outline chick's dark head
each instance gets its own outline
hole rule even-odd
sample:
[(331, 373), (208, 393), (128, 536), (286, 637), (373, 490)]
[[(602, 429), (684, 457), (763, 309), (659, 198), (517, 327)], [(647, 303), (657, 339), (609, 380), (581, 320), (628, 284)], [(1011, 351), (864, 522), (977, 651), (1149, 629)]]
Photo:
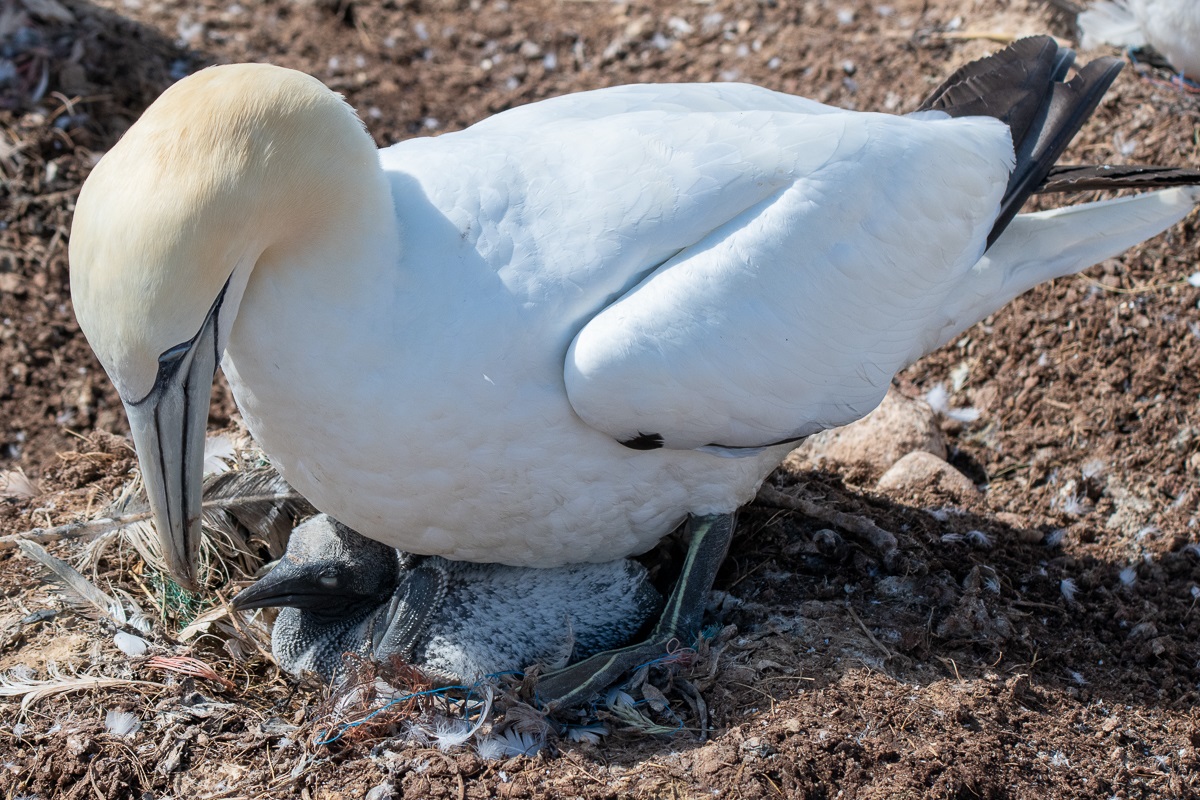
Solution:
[(386, 600), (395, 589), (399, 578), (399, 562), (396, 550), (359, 534), (323, 513), (308, 520), (293, 530), (285, 554), (268, 574), (236, 596), (232, 602), (234, 607), (242, 610), (266, 607), (292, 607), (321, 615), (344, 616), (365, 605), (378, 605)]

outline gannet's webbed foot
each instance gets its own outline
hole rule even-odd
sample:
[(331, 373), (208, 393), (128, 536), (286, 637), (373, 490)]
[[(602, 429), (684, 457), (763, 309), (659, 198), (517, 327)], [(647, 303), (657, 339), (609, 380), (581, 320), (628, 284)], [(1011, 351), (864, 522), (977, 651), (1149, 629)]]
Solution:
[(535, 687), (538, 700), (553, 710), (582, 705), (614, 683), (629, 671), (664, 657), (672, 647), (690, 647), (697, 639), (708, 594), (727, 551), (734, 530), (735, 514), (688, 517), (686, 528), (691, 537), (683, 569), (658, 622), (646, 640), (634, 645), (599, 653), (571, 666), (544, 675)]

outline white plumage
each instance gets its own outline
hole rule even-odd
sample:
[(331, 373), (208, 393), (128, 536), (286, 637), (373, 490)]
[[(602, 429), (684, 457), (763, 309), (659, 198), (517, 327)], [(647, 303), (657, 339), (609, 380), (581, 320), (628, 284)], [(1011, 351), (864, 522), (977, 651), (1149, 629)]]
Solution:
[[(348, 526), (406, 551), (531, 566), (606, 560), (646, 550), (691, 511), (732, 510), (748, 500), (790, 444), (728, 458), (696, 450), (709, 444), (754, 449), (853, 421), (875, 408), (896, 372), (1032, 286), (1118, 253), (1186, 214), (1194, 200), (1179, 190), (1064, 213), (1021, 219), (986, 259), (980, 259), (1014, 158), (1008, 128), (992, 118), (914, 118), (840, 111), (745, 85), (619, 87), (518, 108), (460, 133), (400, 143), (379, 153), (392, 194), (399, 231), (370, 231), (373, 257), (342, 267), (335, 239), (326, 258), (308, 258), (251, 278), (223, 363), (249, 428), (293, 485)], [(645, 452), (619, 445), (642, 434), (659, 434), (666, 448)]]
[[(407, 552), (522, 566), (608, 561), (648, 550), (686, 516), (730, 513), (748, 500), (798, 437), (855, 420), (876, 407), (897, 372), (1032, 286), (1117, 254), (1184, 217), (1198, 198), (1194, 186), (1016, 218), (985, 255), (1016, 158), (1010, 126), (993, 116), (927, 111), (905, 116), (847, 111), (745, 84), (639, 85), (584, 92), (509, 110), (461, 132), (376, 149), (350, 108), (312, 77), (264, 64), (205, 69), (169, 88), (93, 171), (79, 198), (71, 243), (72, 289), (81, 325), (125, 401), (171, 565), (182, 581), (190, 580), (194, 533), (207, 380), (218, 353), (249, 429), (289, 482), (321, 509), (360, 533)], [(1046, 77), (1036, 102), (1077, 91), (1061, 82), (1072, 54), (1038, 38), (971, 67), (1004, 88), (1037, 60)], [(1091, 107), (1062, 122), (1069, 136)]]

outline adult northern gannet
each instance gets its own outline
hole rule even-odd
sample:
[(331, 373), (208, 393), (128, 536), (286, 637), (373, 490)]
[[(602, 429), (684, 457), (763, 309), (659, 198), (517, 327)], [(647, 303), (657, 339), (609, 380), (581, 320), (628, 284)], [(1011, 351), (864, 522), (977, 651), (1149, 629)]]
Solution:
[(1080, 13), (1077, 18), (1083, 48), (1092, 48), (1104, 43), (1120, 47), (1142, 47), (1148, 44), (1167, 59), (1175, 70), (1193, 79), (1200, 80), (1200, 3), (1195, 0), (1101, 0)]
[(1017, 216), (1033, 190), (1200, 181), (1195, 172), (1051, 168), (1121, 68), (1116, 58), (1094, 61), (1066, 80), (1074, 54), (1039, 36), (958, 70), (911, 116), (847, 111), (749, 85), (633, 85), (571, 95), (514, 108), (458, 133), (408, 141), (377, 151), (349, 105), (314, 78), (274, 66), (248, 64), (207, 68), (168, 89), (93, 170), (78, 198), (70, 247), (72, 293), (80, 325), (124, 401), (167, 561), (180, 584), (195, 587), (204, 429), (212, 376), (220, 357), (247, 426), (289, 482), (316, 506), (358, 532), (406, 552), (531, 567), (609, 561), (645, 551), (686, 518), (692, 535), (682, 575), (647, 643), (590, 659), (542, 679), (541, 697), (574, 704), (676, 639), (691, 641), (733, 529), (733, 516), (799, 438), (861, 418), (881, 401), (894, 374), (1033, 286), (1113, 256), (1182, 219), (1200, 199), (1196, 186)]
[(396, 654), (442, 683), (472, 683), (491, 674), (523, 670), (529, 666), (582, 659), (627, 642), (662, 605), (662, 598), (647, 580), (647, 570), (634, 560), (577, 564), (544, 570), (446, 560), (439, 557), (410, 557), (358, 534), (323, 513), (298, 526), (290, 537), (285, 555), (264, 578), (241, 592), (231, 603), (240, 610), (282, 605), (272, 632), (272, 651), (281, 667), (294, 674), (312, 671), (331, 681), (341, 669), (343, 653), (350, 652), (385, 660)]

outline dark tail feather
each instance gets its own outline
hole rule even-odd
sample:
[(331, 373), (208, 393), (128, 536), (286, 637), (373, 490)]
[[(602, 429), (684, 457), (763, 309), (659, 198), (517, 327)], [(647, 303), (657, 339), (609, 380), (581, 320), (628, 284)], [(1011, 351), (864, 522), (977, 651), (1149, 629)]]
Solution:
[(1012, 132), (1017, 162), (1003, 197), (1001, 209), (987, 240), (989, 247), (999, 237), (1026, 200), (1045, 180), (1062, 152), (1090, 116), (1120, 70), (1123, 62), (1115, 58), (1100, 58), (1083, 67), (1071, 81), (1063, 81), (1074, 59), (1073, 51), (1059, 46), (1050, 36), (1021, 39), (996, 54), (971, 63), (957, 70), (922, 104), (919, 110), (940, 110), (953, 117), (992, 116), (1008, 124)]
[(1074, 166), (1060, 165), (1052, 168), (1044, 182), (1035, 191), (1039, 193), (1053, 193), (1091, 190), (1144, 189), (1186, 185), (1200, 185), (1200, 170), (1195, 169), (1138, 165), (1116, 166)]

